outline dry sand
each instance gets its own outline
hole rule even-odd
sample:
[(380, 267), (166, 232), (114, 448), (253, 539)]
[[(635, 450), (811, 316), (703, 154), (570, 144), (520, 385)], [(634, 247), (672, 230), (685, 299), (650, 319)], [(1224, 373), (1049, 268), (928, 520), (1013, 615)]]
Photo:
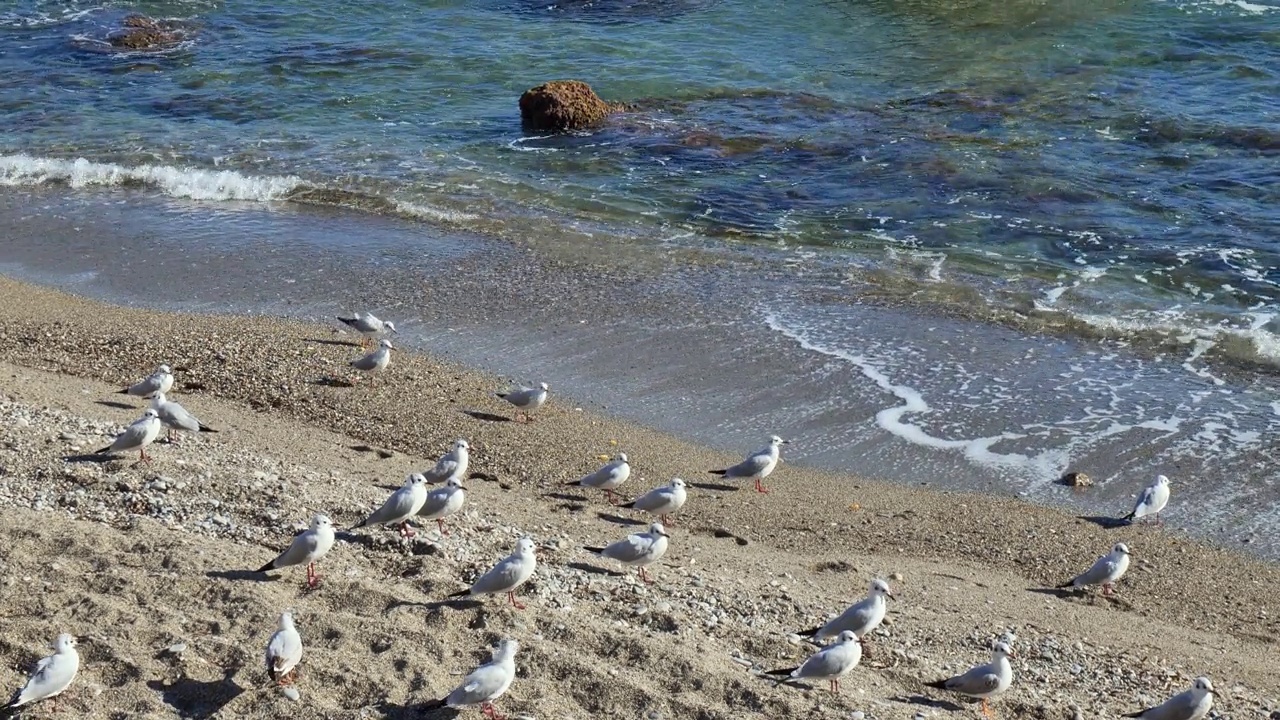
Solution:
[[(562, 720), (594, 718), (848, 718), (973, 717), (975, 708), (922, 685), (986, 659), (992, 638), (1014, 631), (1016, 683), (993, 707), (1000, 717), (1119, 717), (1210, 675), (1223, 696), (1214, 713), (1228, 718), (1265, 718), (1280, 709), (1280, 573), (1276, 566), (1188, 540), (1169, 528), (1100, 526), (1019, 501), (890, 485), (783, 464), (769, 481), (771, 495), (717, 487), (705, 470), (737, 459), (584, 411), (556, 394), (531, 425), (500, 421), (511, 414), (493, 395), (498, 379), (401, 352), (375, 388), (331, 381), (359, 351), (333, 329), (273, 319), (180, 315), (113, 307), (0, 279), (0, 665), (0, 688), (16, 688), (59, 631), (82, 635), (83, 668), (59, 712), (75, 718), (411, 718), (480, 717), (479, 710), (419, 712), (418, 705), (445, 694), (504, 635), (521, 640), (518, 679), (497, 705), (510, 716)], [(323, 585), (308, 593), (300, 567), (261, 577), (243, 573), (270, 560), (314, 511), (328, 512), (343, 529), (363, 517), (414, 469), (424, 469), (459, 436), (474, 446), (468, 508), (442, 539), (428, 522), (418, 540), (402, 541), (392, 529), (345, 534), (322, 564)], [(630, 496), (679, 475), (695, 483), (652, 587), (580, 549), (624, 536), (648, 518), (608, 506), (599, 494), (563, 487), (621, 449), (636, 468), (622, 492)], [(757, 671), (790, 665), (812, 650), (790, 633), (815, 625), (860, 596), (873, 576), (890, 577), (899, 599), (840, 695), (766, 682)], [(145, 401), (113, 393), (161, 361), (179, 368), (173, 397), (219, 432), (152, 446), (152, 465), (65, 460), (107, 444), (112, 433), (139, 415)], [(495, 598), (449, 606), (435, 604), (507, 553), (523, 533), (540, 543), (540, 565), (519, 612)], [(305, 647), (298, 702), (269, 687), (261, 659), (279, 612), (292, 607)], [(1118, 540), (1130, 544), (1136, 559), (1115, 600), (1036, 592), (1076, 574)]]

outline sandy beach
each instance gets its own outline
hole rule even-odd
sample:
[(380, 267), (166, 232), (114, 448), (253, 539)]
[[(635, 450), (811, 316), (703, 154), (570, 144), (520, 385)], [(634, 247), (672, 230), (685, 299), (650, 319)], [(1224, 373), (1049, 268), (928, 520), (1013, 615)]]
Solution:
[[(1016, 500), (930, 490), (928, 476), (911, 487), (784, 464), (767, 480), (768, 496), (705, 473), (741, 459), (576, 408), (572, 399), (555, 394), (533, 424), (510, 423), (511, 409), (492, 396), (508, 382), (415, 353), (399, 352), (373, 388), (344, 370), (360, 352), (350, 332), (270, 318), (179, 314), (115, 307), (0, 278), (0, 642), (0, 690), (15, 690), (58, 632), (81, 636), (82, 673), (62, 700), (60, 712), (82, 718), (479, 718), (479, 709), (420, 712), (422, 704), (444, 695), (505, 636), (521, 641), (517, 679), (497, 707), (512, 718), (729, 718), (974, 717), (977, 707), (923, 685), (987, 660), (993, 639), (1015, 633), (1015, 684), (992, 705), (998, 717), (1061, 718), (1117, 717), (1160, 701), (1207, 674), (1221, 692), (1216, 718), (1274, 718), (1280, 710), (1280, 567), (1185, 538), (1175, 527), (1110, 527)], [(345, 532), (321, 566), (322, 585), (308, 592), (299, 567), (262, 576), (246, 573), (273, 558), (313, 513), (326, 512), (341, 529), (355, 525), (413, 471), (425, 470), (459, 437), (473, 445), (468, 504), (444, 538), (427, 522), (413, 541), (386, 529)], [(653, 584), (582, 550), (642, 529), (646, 515), (609, 506), (600, 493), (565, 486), (618, 452), (628, 452), (635, 471), (620, 492), (628, 498), (680, 476), (693, 485)], [(775, 685), (758, 672), (793, 665), (814, 649), (795, 636), (862, 597), (875, 577), (887, 578), (899, 597), (839, 696), (820, 682), (810, 688)], [(116, 393), (163, 361), (175, 367), (174, 398), (219, 432), (152, 446), (153, 463), (78, 461), (140, 415), (146, 401)], [(439, 605), (507, 553), (526, 534), (539, 543), (539, 569), (521, 593), (529, 608), (516, 611), (498, 598)], [(305, 647), (297, 702), (271, 687), (261, 663), (279, 612), (292, 608)], [(1044, 591), (1080, 572), (1118, 541), (1129, 544), (1135, 560), (1115, 599)], [(37, 705), (26, 716), (45, 717), (51, 709)]]

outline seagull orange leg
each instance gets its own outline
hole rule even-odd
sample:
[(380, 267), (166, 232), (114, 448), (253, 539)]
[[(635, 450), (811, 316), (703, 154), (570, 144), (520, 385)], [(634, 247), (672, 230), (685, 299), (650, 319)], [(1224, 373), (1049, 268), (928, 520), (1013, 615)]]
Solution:
[(449, 533), (443, 524), (442, 519), (437, 518), (438, 528), (441, 535), (446, 537)]
[(517, 600), (513, 591), (509, 591), (508, 594), (509, 600), (511, 605), (517, 609), (522, 610), (527, 607), (522, 603)]
[(763, 485), (761, 480), (758, 477), (755, 481), (755, 488), (757, 492), (766, 494), (769, 492)]
[(992, 715), (988, 701), (985, 697), (981, 699), (982, 708), (982, 712), (984, 716), (989, 718), (993, 716)]
[(416, 531), (408, 524), (407, 520), (401, 522), (400, 529), (400, 534), (406, 538), (411, 538), (416, 536)]

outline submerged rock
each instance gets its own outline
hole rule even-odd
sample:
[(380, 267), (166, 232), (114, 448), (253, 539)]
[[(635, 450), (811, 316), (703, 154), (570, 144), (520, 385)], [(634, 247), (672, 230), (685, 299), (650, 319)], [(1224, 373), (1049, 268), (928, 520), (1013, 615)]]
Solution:
[(140, 15), (131, 15), (123, 20), (123, 29), (108, 36), (108, 41), (113, 47), (131, 50), (151, 50), (171, 47), (179, 43), (186, 37), (186, 33), (179, 27)]
[(601, 99), (587, 83), (575, 79), (548, 82), (530, 89), (521, 95), (519, 103), (523, 124), (532, 130), (562, 132), (582, 129), (598, 125), (604, 121), (611, 113), (621, 109), (618, 105), (611, 104)]
[(1080, 488), (1092, 486), (1094, 482), (1086, 473), (1080, 472), (1071, 472), (1064, 475), (1061, 480), (1063, 484), (1073, 487)]

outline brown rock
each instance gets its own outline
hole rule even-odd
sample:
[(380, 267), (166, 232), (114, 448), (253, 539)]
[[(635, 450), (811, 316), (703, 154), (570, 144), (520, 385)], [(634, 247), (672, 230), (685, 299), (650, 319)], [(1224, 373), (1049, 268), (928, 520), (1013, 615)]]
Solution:
[(520, 96), (519, 105), (523, 123), (532, 130), (561, 132), (582, 129), (598, 125), (620, 107), (603, 101), (585, 82), (574, 80), (548, 82), (528, 90)]
[(149, 50), (169, 47), (177, 44), (183, 40), (185, 35), (180, 29), (167, 25), (146, 16), (134, 15), (123, 19), (124, 29), (109, 36), (108, 41), (113, 47), (132, 50)]
[(1093, 480), (1086, 474), (1082, 472), (1072, 472), (1065, 474), (1062, 478), (1062, 483), (1069, 486), (1079, 488), (1088, 487), (1094, 484)]

